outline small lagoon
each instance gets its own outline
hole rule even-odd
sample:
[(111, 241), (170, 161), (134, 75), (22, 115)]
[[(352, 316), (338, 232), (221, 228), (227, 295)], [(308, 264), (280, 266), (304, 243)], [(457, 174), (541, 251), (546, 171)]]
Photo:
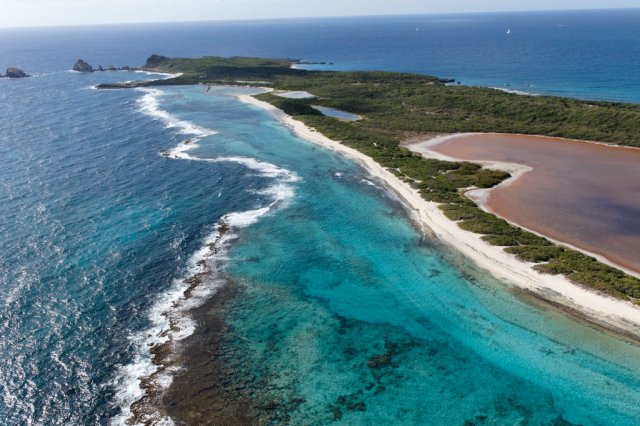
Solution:
[(316, 105), (312, 105), (310, 106), (323, 114), (323, 115), (339, 119), (339, 120), (352, 122), (361, 120), (362, 116), (354, 114), (348, 112), (333, 108)]

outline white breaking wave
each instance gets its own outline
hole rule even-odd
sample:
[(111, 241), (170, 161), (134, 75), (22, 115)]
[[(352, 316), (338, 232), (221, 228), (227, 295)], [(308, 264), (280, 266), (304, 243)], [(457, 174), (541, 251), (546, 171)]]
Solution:
[(367, 185), (372, 186), (378, 188), (380, 187), (371, 181), (363, 178), (362, 180), (361, 178), (361, 182), (366, 184)]
[(246, 211), (228, 213), (222, 217), (204, 241), (200, 249), (193, 253), (188, 261), (187, 270), (183, 277), (175, 280), (169, 289), (159, 296), (151, 308), (148, 315), (151, 325), (149, 329), (130, 337), (137, 350), (132, 363), (119, 368), (113, 382), (116, 389), (116, 402), (123, 411), (111, 421), (115, 425), (128, 425), (133, 421), (163, 425), (174, 424), (171, 419), (158, 413), (133, 420), (132, 404), (144, 398), (148, 389), (166, 389), (172, 382), (173, 376), (181, 367), (172, 363), (172, 352), (158, 364), (154, 363), (152, 350), (176, 344), (194, 333), (196, 325), (190, 314), (191, 310), (201, 305), (213, 295), (224, 282), (220, 272), (220, 264), (227, 259), (227, 250), (231, 242), (238, 237), (233, 231), (252, 225), (275, 208), (282, 208), (295, 194), (292, 183), (299, 180), (295, 173), (267, 162), (247, 157), (236, 157), (200, 158), (190, 153), (201, 139), (216, 134), (215, 131), (178, 118), (160, 108), (159, 98), (164, 94), (160, 89), (140, 89), (145, 94), (138, 100), (142, 112), (163, 122), (169, 128), (175, 128), (182, 134), (193, 137), (164, 153), (165, 157), (185, 160), (209, 162), (233, 162), (241, 164), (261, 176), (273, 178), (275, 182), (271, 187), (255, 193), (268, 196), (270, 200), (266, 206)]
[[(189, 314), (190, 310), (204, 303), (223, 282), (218, 273), (218, 264), (226, 259), (225, 252), (230, 241), (236, 236), (228, 232), (221, 232), (225, 218), (223, 217), (204, 241), (202, 247), (193, 254), (188, 261), (187, 271), (184, 277), (174, 281), (169, 289), (162, 294), (151, 307), (148, 316), (152, 326), (145, 331), (129, 337), (135, 345), (136, 353), (132, 363), (119, 368), (114, 383), (116, 390), (116, 402), (123, 411), (112, 420), (112, 424), (127, 425), (133, 415), (131, 405), (145, 396), (146, 390), (141, 385), (144, 379), (148, 388), (165, 389), (172, 383), (173, 374), (179, 370), (179, 366), (168, 363), (168, 367), (163, 368), (155, 363), (151, 350), (182, 341), (193, 333), (196, 325)], [(171, 419), (159, 415), (155, 417), (136, 420), (146, 422), (150, 420), (155, 424), (172, 424)], [(163, 362), (171, 361), (169, 357)], [(201, 276), (200, 280), (192, 281)]]
[(200, 139), (209, 136), (216, 134), (214, 130), (208, 129), (198, 126), (190, 121), (182, 120), (161, 109), (159, 105), (159, 99), (163, 92), (157, 89), (141, 88), (137, 90), (146, 93), (138, 101), (142, 112), (152, 117), (165, 123), (167, 128), (177, 128), (181, 134), (189, 135), (193, 135)]

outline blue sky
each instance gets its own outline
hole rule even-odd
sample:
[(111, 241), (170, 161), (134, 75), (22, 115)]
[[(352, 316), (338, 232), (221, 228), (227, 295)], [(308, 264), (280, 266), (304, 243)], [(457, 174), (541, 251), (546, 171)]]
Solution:
[(640, 0), (37, 0), (0, 0), (0, 27), (64, 25), (145, 22), (226, 20), (237, 19), (260, 19), (298, 17), (404, 14), (542, 10), (622, 8), (640, 8)]

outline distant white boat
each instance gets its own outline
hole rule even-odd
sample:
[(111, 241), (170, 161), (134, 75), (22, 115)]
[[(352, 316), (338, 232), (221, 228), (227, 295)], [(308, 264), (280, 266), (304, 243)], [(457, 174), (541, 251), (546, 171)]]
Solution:
[(507, 34), (511, 34), (511, 29), (508, 29), (506, 33)]

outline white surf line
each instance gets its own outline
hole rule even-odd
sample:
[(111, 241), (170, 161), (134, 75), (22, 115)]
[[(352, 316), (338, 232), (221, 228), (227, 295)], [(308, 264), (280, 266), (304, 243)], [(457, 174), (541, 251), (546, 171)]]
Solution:
[[(165, 157), (183, 160), (210, 162), (232, 162), (241, 164), (261, 176), (273, 178), (276, 183), (258, 193), (271, 197), (271, 202), (266, 206), (251, 210), (227, 213), (214, 225), (213, 230), (204, 240), (202, 246), (189, 258), (185, 274), (173, 282), (169, 289), (162, 293), (151, 307), (148, 316), (152, 327), (129, 337), (136, 349), (133, 363), (119, 367), (113, 382), (116, 392), (116, 402), (122, 412), (110, 422), (115, 425), (145, 424), (149, 423), (170, 425), (174, 422), (162, 413), (156, 411), (150, 414), (143, 410), (142, 415), (131, 409), (134, 404), (146, 398), (153, 406), (154, 394), (170, 387), (174, 374), (182, 368), (175, 364), (175, 345), (193, 334), (196, 325), (189, 312), (206, 302), (224, 283), (219, 267), (227, 258), (228, 247), (237, 237), (235, 231), (253, 224), (276, 208), (283, 208), (296, 193), (291, 184), (300, 179), (293, 172), (254, 158), (234, 156), (211, 158), (200, 158), (188, 152), (196, 149), (198, 141), (217, 132), (178, 118), (160, 108), (161, 89), (138, 89), (145, 94), (139, 99), (140, 111), (164, 123), (167, 128), (175, 128), (179, 133), (192, 136), (192, 138), (163, 153)], [(167, 344), (172, 348), (159, 361), (153, 353), (163, 349)]]

